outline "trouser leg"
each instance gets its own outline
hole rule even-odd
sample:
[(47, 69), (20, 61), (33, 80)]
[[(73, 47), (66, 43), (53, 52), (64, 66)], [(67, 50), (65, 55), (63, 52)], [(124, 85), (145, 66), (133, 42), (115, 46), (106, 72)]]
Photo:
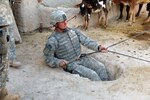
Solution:
[(13, 26), (11, 24), (9, 27), (9, 28), (10, 41), (9, 42), (9, 60), (13, 61), (14, 60), (16, 59), (16, 48), (14, 36), (12, 30), (13, 30)]
[(76, 63), (72, 63), (74, 64), (69, 64), (67, 68), (67, 70), (72, 72), (74, 74), (78, 74), (83, 77), (86, 77), (93, 81), (100, 81), (101, 80), (98, 74), (94, 71), (90, 69), (85, 67), (85, 66), (80, 65)]
[(82, 59), (83, 65), (84, 66), (85, 66), (90, 69), (94, 71), (99, 75), (100, 79), (104, 81), (109, 79), (107, 71), (105, 66), (103, 66), (105, 65), (95, 59), (91, 57), (85, 57)]

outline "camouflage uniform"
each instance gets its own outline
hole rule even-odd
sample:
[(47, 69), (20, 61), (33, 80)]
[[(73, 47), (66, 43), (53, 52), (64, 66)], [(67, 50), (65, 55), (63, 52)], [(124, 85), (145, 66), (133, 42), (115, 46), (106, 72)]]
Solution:
[(16, 48), (15, 41), (12, 30), (13, 30), (13, 25), (12, 24), (10, 25), (8, 30), (9, 30), (10, 41), (9, 42), (9, 60), (12, 61), (16, 60)]
[[(0, 79), (0, 88), (1, 88), (5, 87), (6, 83), (7, 76), (8, 70), (8, 44), (6, 40), (6, 36), (8, 36), (8, 27), (3, 27), (7, 25), (8, 25), (9, 22), (6, 21), (7, 17), (3, 14), (5, 14), (7, 10), (6, 10), (5, 6), (2, 6), (0, 9), (0, 23), (1, 27), (0, 32), (0, 41), (1, 39), (0, 44), (1, 45), (0, 48), (1, 49), (0, 56), (0, 76), (1, 74)], [(5, 50), (5, 54), (4, 52)], [(6, 48), (3, 48), (4, 47)]]
[(8, 74), (8, 68), (9, 64), (8, 59), (8, 41), (10, 40), (9, 37), (8, 30), (9, 32), (8, 27), (8, 25), (11, 23), (9, 19), (9, 16), (7, 16), (8, 10), (7, 12), (6, 5), (2, 4), (0, 6), (0, 100), (20, 100), (20, 96), (18, 95), (8, 93), (7, 89), (5, 88)]
[[(51, 36), (49, 37), (47, 42), (43, 51), (44, 53), (45, 58), (45, 62), (51, 67), (60, 67), (59, 65), (63, 60), (68, 61), (69, 61), (69, 63), (66, 68), (65, 70), (72, 73), (82, 75), (80, 76), (86, 77), (94, 81), (104, 80), (108, 80), (108, 75), (105, 66), (100, 62), (93, 58), (88, 56), (82, 57), (80, 57), (81, 53), (81, 44), (86, 47), (95, 51), (99, 51), (99, 45), (94, 41), (87, 37), (78, 30), (68, 28), (61, 32), (53, 32)], [(62, 11), (58, 10), (57, 11), (53, 11), (50, 17), (51, 21), (50, 24), (54, 25), (55, 26), (57, 22), (62, 22), (67, 20), (66, 14)]]
[[(8, 59), (9, 57), (9, 64), (12, 68), (13, 67), (17, 68), (21, 66), (21, 63), (16, 61), (16, 48), (14, 36), (14, 32), (13, 34), (15, 28), (13, 27), (15, 27), (14, 24), (11, 12), (9, 7), (7, 6), (9, 6), (9, 2), (8, 1), (4, 2), (6, 1), (0, 1), (1, 2), (0, 7), (2, 13), (0, 13), (4, 15), (3, 16), (7, 17), (7, 21), (9, 25), (8, 28), (8, 33), (10, 38), (9, 43), (8, 57), (9, 55)], [(5, 16), (4, 14), (5, 12)]]
[[(106, 69), (104, 65), (95, 59), (91, 57), (85, 56), (87, 57), (80, 57), (81, 53), (81, 44), (86, 47), (95, 51), (99, 51), (98, 50), (99, 45), (94, 41), (87, 37), (79, 31), (74, 29), (69, 28), (62, 32), (63, 33), (57, 32), (53, 32), (51, 36), (49, 37), (47, 42), (43, 51), (44, 53), (45, 58), (45, 62), (51, 67), (59, 67), (60, 62), (63, 60), (69, 61), (70, 62), (65, 70), (72, 73), (81, 75), (82, 77), (86, 77), (94, 81), (104, 80), (108, 80), (108, 77)], [(65, 13), (61, 11), (55, 12), (56, 11), (52, 12), (52, 17), (53, 15), (55, 16), (51, 18), (51, 22), (53, 26), (54, 25), (58, 22), (61, 22), (66, 19)]]

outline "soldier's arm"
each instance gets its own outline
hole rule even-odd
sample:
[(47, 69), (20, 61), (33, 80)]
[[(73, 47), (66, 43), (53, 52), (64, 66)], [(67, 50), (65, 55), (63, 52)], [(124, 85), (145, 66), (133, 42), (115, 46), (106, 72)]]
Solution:
[(83, 34), (78, 30), (75, 30), (81, 44), (86, 47), (95, 51), (98, 51), (99, 44), (95, 41), (91, 39)]
[(54, 54), (56, 50), (58, 45), (57, 40), (53, 37), (51, 38), (49, 38), (47, 42), (43, 51), (45, 58), (45, 62), (51, 67), (59, 67), (59, 62), (60, 64), (61, 60), (55, 57)]

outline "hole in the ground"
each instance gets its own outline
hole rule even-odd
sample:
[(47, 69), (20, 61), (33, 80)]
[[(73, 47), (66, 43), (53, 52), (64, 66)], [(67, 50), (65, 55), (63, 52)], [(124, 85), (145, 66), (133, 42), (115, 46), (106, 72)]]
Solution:
[[(108, 77), (108, 81), (113, 81), (119, 78), (123, 73), (123, 69), (119, 67), (116, 65), (114, 65), (110, 67), (108, 64), (108, 67), (106, 63), (105, 67), (106, 66)], [(85, 78), (87, 77), (83, 77), (79, 75), (80, 77)], [(63, 70), (67, 72), (69, 71)], [(71, 71), (70, 73), (72, 73)]]
[(111, 66), (107, 66), (107, 69), (109, 77), (109, 81), (112, 81), (118, 79), (122, 74), (123, 73), (123, 69), (120, 67), (116, 65), (112, 65), (114, 66), (109, 67)]
[(113, 59), (109, 60), (109, 59), (102, 56), (96, 55), (92, 55), (92, 57), (97, 59), (99, 61), (103, 63), (106, 67), (109, 78), (108, 82), (109, 81), (112, 81), (117, 79), (122, 75), (124, 70), (115, 62), (111, 61)]

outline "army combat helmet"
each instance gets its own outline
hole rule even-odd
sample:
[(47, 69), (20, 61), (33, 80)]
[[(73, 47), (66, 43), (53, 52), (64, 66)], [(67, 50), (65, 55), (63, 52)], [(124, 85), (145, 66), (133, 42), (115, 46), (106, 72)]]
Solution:
[(65, 12), (60, 10), (55, 10), (57, 11), (53, 11), (50, 16), (50, 24), (54, 26), (54, 24), (55, 26), (57, 22), (62, 22), (68, 19), (67, 18), (67, 17)]

